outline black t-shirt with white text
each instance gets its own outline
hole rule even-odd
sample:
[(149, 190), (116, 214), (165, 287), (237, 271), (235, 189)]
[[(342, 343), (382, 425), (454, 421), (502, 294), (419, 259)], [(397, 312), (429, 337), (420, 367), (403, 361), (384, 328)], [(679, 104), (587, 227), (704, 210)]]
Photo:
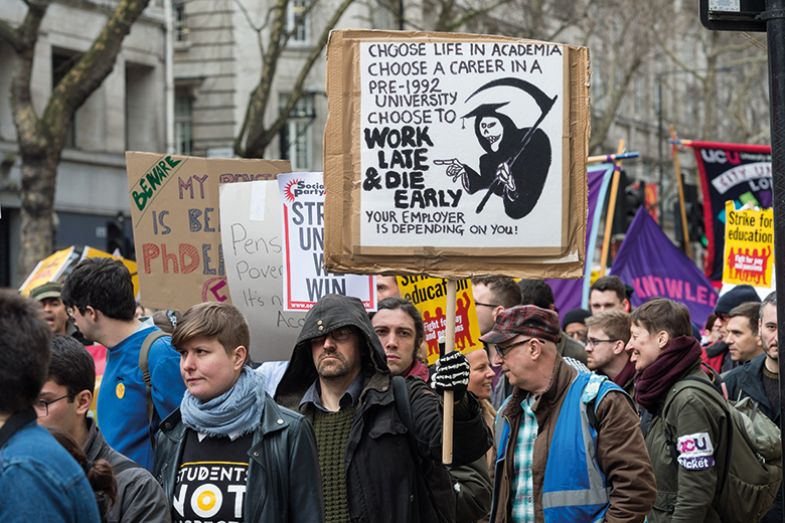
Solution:
[(248, 452), (252, 443), (253, 434), (248, 434), (232, 441), (227, 437), (202, 437), (194, 431), (188, 429), (181, 462), (179, 466), (172, 504), (172, 515), (173, 523), (242, 523), (244, 519), (244, 510), (248, 464)]

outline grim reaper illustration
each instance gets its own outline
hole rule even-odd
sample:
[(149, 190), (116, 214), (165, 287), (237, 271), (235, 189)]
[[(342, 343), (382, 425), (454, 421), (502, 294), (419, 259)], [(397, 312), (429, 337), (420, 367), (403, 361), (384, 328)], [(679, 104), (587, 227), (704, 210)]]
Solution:
[(474, 118), (475, 135), (485, 152), (479, 159), (479, 172), (457, 159), (435, 160), (433, 164), (446, 166), (446, 173), (455, 182), (460, 179), (465, 190), (471, 194), (483, 190), (487, 190), (476, 211), (480, 214), (491, 195), (502, 196), (506, 214), (513, 219), (523, 218), (533, 210), (542, 193), (551, 163), (551, 145), (547, 135), (539, 126), (554, 104), (557, 97), (550, 98), (537, 87), (527, 81), (517, 78), (502, 78), (490, 82), (479, 88), (467, 98), (467, 102), (479, 92), (498, 86), (514, 86), (533, 96), (542, 112), (532, 127), (518, 128), (510, 117), (498, 111), (510, 102), (481, 104), (463, 117)]

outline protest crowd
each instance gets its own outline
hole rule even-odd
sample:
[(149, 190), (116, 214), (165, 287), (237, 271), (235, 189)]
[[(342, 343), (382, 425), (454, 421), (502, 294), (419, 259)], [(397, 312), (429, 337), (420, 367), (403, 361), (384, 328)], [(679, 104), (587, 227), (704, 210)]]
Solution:
[[(125, 150), (130, 216), (118, 215), (105, 251), (73, 245), (42, 258), (18, 290), (0, 288), (0, 522), (334, 523), (783, 523), (777, 300), (772, 279), (774, 260), (770, 146), (691, 141), (704, 195), (706, 246), (703, 271), (691, 255), (681, 174), (677, 174), (684, 253), (666, 234), (652, 185), (637, 181), (642, 195), (635, 216), (622, 212), (624, 242), (614, 245), (614, 212), (632, 184), (621, 185), (621, 160), (638, 157), (620, 144), (618, 154), (589, 158), (592, 80), (588, 47), (489, 35), (338, 29), (324, 34), (326, 86), (316, 91), (304, 72), (293, 86), (311, 102), (288, 97), (277, 124), (242, 123), (242, 134), (278, 138), (286, 151), (315, 120), (314, 93), (326, 105), (322, 173), (291, 161), (260, 158), (268, 146), (235, 139), (227, 151), (254, 157), (230, 159), (211, 140), (205, 156)], [(178, 88), (176, 124), (203, 128), (200, 118), (180, 114), (209, 106), (190, 99), (209, 85), (194, 59), (194, 76)], [(295, 41), (293, 29), (269, 17), (256, 32), (261, 46), (272, 53)], [(0, 37), (30, 55), (35, 44), (28, 34), (45, 2), (26, 0), (31, 13), (17, 32), (0, 25)], [(79, 105), (67, 96), (39, 123), (24, 109), (13, 109), (16, 125), (36, 129)], [(29, 159), (55, 139), (21, 147), (22, 189), (39, 186)], [(53, 87), (76, 83), (104, 43), (97, 42)], [(129, 54), (126, 87), (141, 94), (152, 90)], [(278, 2), (275, 7), (298, 25), (315, 4)], [(23, 209), (41, 216), (55, 213), (42, 195), (23, 193)], [(265, 52), (260, 96), (280, 90), (268, 81), (278, 62)], [(220, 71), (229, 84), (254, 66), (221, 61)], [(30, 94), (14, 76), (12, 101), (29, 106)], [(31, 227), (22, 213), (22, 239), (29, 248)], [(321, 51), (294, 54), (313, 65)], [(42, 68), (20, 60), (21, 76)], [(130, 32), (121, 19), (104, 32)], [(143, 128), (140, 113), (125, 128)], [(60, 149), (40, 169), (60, 162)], [(765, 16), (780, 20), (782, 8)]]
[[(541, 522), (663, 522), (782, 521), (779, 458), (761, 462), (755, 457), (768, 449), (744, 447), (735, 419), (745, 402), (755, 402), (753, 425), (766, 435), (779, 420), (776, 294), (761, 299), (751, 286), (738, 286), (721, 296), (702, 333), (696, 329), (684, 304), (660, 297), (632, 309), (629, 288), (618, 276), (603, 276), (590, 287), (589, 310), (556, 311), (552, 290), (545, 281), (488, 276), (470, 282), (482, 344), (476, 351), (442, 353), (434, 366), (426, 365), (423, 315), (399, 290), (394, 277), (378, 276), (379, 306), (371, 313), (354, 297), (327, 294), (308, 312), (288, 362), (279, 362), (277, 373), (250, 358), (249, 319), (231, 304), (205, 301), (184, 311), (159, 311), (139, 318), (129, 271), (118, 261), (97, 258), (83, 260), (61, 284), (49, 282), (22, 298), (16, 291), (0, 290), (0, 346), (5, 364), (0, 369), (0, 521), (344, 522)], [(443, 414), (448, 400), (453, 414), (453, 456), (450, 464), (442, 464)], [(104, 345), (108, 355), (98, 388), (94, 358), (85, 346)]]

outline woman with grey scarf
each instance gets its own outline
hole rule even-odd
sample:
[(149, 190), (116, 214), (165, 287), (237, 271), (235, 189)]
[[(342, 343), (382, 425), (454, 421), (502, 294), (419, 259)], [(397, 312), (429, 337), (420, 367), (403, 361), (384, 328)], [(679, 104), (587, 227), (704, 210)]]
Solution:
[(323, 506), (317, 454), (312, 427), (302, 415), (279, 406), (265, 393), (263, 378), (248, 366), (249, 329), (241, 313), (231, 305), (220, 303), (203, 303), (189, 308), (179, 321), (173, 334), (172, 343), (181, 356), (180, 368), (187, 390), (179, 408), (163, 422), (157, 435), (155, 474), (164, 487), (174, 523), (201, 520), (249, 522), (276, 521), (323, 521)]

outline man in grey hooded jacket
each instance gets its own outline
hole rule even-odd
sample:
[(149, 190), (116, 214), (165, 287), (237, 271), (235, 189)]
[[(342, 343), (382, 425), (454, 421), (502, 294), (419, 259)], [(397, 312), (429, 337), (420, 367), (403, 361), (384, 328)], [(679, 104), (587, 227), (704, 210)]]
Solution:
[[(331, 521), (397, 522), (402, 521), (454, 521), (455, 503), (449, 475), (441, 462), (441, 435), (442, 421), (439, 397), (420, 380), (408, 380), (403, 388), (405, 398), (395, 398), (395, 388), (382, 347), (361, 302), (355, 298), (327, 294), (308, 314), (286, 371), (276, 392), (276, 401), (290, 408), (298, 409), (312, 420), (316, 436), (325, 502), (325, 518)], [(439, 388), (456, 390), (453, 463), (469, 463), (481, 457), (491, 444), (489, 432), (481, 418), (479, 403), (471, 394), (464, 394), (468, 376), (468, 364), (462, 355), (455, 353), (444, 357), (435, 380)]]

